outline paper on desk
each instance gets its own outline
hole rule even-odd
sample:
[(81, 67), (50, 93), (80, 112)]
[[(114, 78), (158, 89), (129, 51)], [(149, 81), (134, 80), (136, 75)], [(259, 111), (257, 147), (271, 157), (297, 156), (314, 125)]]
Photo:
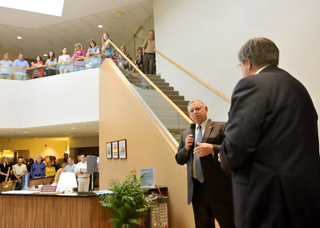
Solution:
[(32, 194), (40, 191), (36, 190), (13, 190), (11, 191), (2, 192), (1, 194), (27, 194), (25, 195), (29, 194)]
[(96, 194), (99, 195), (108, 194), (112, 194), (113, 192), (109, 190), (102, 190), (98, 191), (92, 191)]

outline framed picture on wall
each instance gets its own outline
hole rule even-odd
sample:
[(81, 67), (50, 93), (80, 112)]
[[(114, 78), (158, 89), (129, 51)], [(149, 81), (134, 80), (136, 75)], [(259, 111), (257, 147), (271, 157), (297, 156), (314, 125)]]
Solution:
[(119, 158), (122, 159), (127, 159), (127, 146), (126, 139), (121, 140), (117, 141), (120, 143), (118, 143), (119, 145)]
[(119, 141), (116, 141), (112, 142), (112, 158), (114, 159), (118, 159), (119, 157), (118, 142)]
[(113, 143), (109, 142), (107, 143), (106, 144), (106, 155), (107, 159), (112, 159), (112, 144)]

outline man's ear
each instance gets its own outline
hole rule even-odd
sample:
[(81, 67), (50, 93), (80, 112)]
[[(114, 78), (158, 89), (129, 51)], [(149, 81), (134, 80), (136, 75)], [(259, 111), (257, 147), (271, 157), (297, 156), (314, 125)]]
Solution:
[(247, 70), (251, 70), (252, 66), (252, 64), (250, 60), (245, 60), (245, 66)]

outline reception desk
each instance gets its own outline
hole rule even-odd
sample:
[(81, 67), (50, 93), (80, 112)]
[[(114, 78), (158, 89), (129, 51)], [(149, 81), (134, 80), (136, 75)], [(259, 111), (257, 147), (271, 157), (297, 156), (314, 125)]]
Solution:
[(35, 228), (108, 228), (113, 226), (109, 221), (110, 215), (109, 209), (101, 206), (98, 197), (93, 193), (83, 193), (71, 196), (61, 195), (19, 194), (0, 194), (0, 227), (12, 227)]

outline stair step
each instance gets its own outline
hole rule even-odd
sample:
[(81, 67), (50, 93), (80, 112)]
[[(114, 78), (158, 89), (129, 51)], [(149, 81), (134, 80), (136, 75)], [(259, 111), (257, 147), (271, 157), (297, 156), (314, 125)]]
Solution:
[(174, 101), (177, 100), (184, 100), (184, 96), (176, 95), (167, 95), (170, 99)]
[(170, 87), (169, 84), (170, 83), (164, 82), (152, 82), (159, 87), (159, 86), (163, 87), (167, 87), (165, 86)]
[(162, 90), (164, 94), (165, 93), (167, 96), (172, 95), (179, 95), (179, 92), (178, 91), (166, 90)]
[(157, 87), (163, 91), (174, 91), (174, 88), (170, 86), (159, 86)]

